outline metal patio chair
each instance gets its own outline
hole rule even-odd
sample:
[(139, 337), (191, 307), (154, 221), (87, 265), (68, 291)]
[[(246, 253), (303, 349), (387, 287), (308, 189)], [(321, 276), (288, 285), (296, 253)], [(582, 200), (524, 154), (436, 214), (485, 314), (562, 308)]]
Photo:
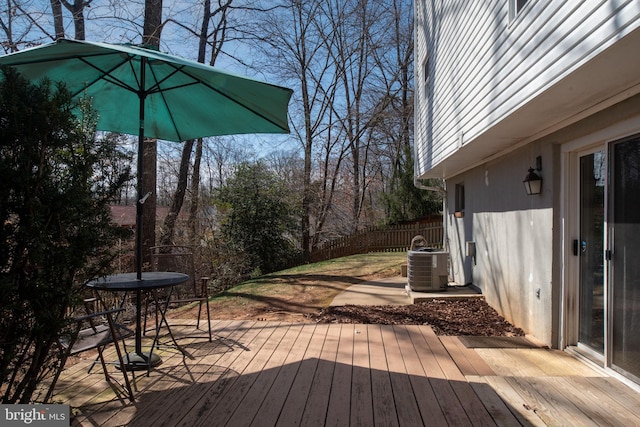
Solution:
[[(113, 385), (113, 381), (118, 384), (131, 402), (135, 401), (132, 386), (124, 363), (125, 351), (120, 346), (121, 341), (124, 349), (124, 339), (134, 335), (133, 331), (115, 321), (116, 315), (125, 309), (116, 309), (93, 312), (75, 318), (73, 330), (69, 338), (59, 340), (57, 346), (60, 352), (60, 365), (55, 374), (44, 401), (46, 402), (52, 397), (54, 389), (68, 358), (90, 350), (97, 350), (98, 356), (94, 364), (100, 361), (106, 381)], [(108, 365), (114, 365), (114, 363), (105, 361), (103, 353), (106, 346), (111, 344), (115, 347), (118, 360), (116, 367), (121, 373), (124, 381), (124, 385), (108, 370)], [(85, 308), (89, 305), (85, 302)]]
[[(209, 343), (212, 342), (212, 335), (210, 317), (209, 296), (208, 291), (209, 277), (203, 277), (196, 279), (196, 275), (193, 250), (189, 246), (170, 245), (164, 245), (162, 246), (156, 246), (151, 248), (151, 267), (153, 271), (158, 271), (175, 272), (187, 274), (191, 279), (183, 285), (178, 286), (172, 290), (173, 294), (169, 303), (172, 305), (181, 305), (196, 302), (198, 303), (198, 313), (196, 329), (200, 330), (200, 322), (202, 315), (203, 305), (206, 310), (206, 318)], [(156, 325), (158, 320), (156, 315)]]

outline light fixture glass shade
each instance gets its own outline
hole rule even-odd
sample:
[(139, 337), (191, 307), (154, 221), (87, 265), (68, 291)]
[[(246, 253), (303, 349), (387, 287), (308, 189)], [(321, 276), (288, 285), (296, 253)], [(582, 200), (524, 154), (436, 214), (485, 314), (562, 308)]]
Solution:
[(529, 168), (528, 173), (523, 182), (526, 191), (528, 195), (535, 195), (541, 193), (542, 185), (542, 178), (536, 174), (533, 168)]

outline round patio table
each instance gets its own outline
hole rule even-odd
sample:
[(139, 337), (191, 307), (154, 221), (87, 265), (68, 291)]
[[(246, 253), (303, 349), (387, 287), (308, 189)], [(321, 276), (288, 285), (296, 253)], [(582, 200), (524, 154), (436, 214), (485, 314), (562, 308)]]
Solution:
[[(189, 276), (185, 274), (173, 272), (143, 272), (140, 280), (135, 273), (125, 273), (106, 276), (89, 282), (87, 286), (97, 291), (124, 292), (136, 292), (136, 298), (135, 351), (127, 354), (125, 360), (125, 368), (128, 370), (148, 370), (161, 362), (161, 358), (157, 354), (153, 354), (153, 348), (157, 340), (158, 329), (154, 338), (154, 343), (149, 352), (142, 352), (141, 304), (142, 293), (151, 291), (163, 288), (167, 288), (182, 284), (189, 280)], [(164, 317), (164, 312), (161, 312), (162, 317), (168, 326)]]

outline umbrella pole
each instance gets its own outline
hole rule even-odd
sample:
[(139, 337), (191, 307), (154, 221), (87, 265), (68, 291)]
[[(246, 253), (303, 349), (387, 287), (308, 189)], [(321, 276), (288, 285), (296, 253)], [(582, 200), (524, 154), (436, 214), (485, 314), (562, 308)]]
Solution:
[(141, 58), (140, 81), (140, 90), (138, 94), (139, 98), (139, 123), (138, 146), (137, 171), (137, 184), (136, 223), (136, 234), (135, 249), (136, 269), (137, 279), (141, 281), (142, 275), (142, 237), (143, 223), (142, 225), (144, 203), (147, 196), (143, 195), (144, 188), (143, 177), (144, 173), (143, 166), (144, 149), (143, 145), (144, 141), (144, 126), (145, 114), (144, 110), (145, 94), (145, 80), (146, 62), (144, 57)]
[(136, 225), (135, 248), (135, 255), (137, 279), (140, 280), (142, 275), (142, 226), (144, 201), (142, 175), (143, 177), (142, 168), (143, 164), (142, 159), (144, 151), (142, 147), (144, 137), (140, 135), (139, 140), (138, 158), (137, 165), (138, 170), (137, 179), (138, 182), (136, 210)]
[[(137, 186), (136, 227), (135, 257), (136, 261), (136, 276), (139, 281), (142, 279), (142, 250), (143, 210), (146, 197), (142, 194), (144, 190), (143, 179), (144, 132), (144, 103), (145, 97), (144, 93), (145, 87), (145, 59), (141, 57), (141, 70), (139, 100), (139, 123), (138, 146), (137, 171)], [(136, 297), (136, 313), (135, 352), (142, 357), (141, 340), (142, 333), (141, 328), (141, 292), (138, 291)]]

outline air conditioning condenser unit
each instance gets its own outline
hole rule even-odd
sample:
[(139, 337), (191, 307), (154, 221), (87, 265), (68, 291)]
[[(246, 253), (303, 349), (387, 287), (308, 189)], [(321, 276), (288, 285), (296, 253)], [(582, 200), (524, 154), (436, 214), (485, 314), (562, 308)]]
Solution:
[(408, 251), (407, 274), (409, 288), (413, 291), (422, 292), (445, 291), (448, 286), (448, 252), (425, 248), (417, 250), (412, 250)]

